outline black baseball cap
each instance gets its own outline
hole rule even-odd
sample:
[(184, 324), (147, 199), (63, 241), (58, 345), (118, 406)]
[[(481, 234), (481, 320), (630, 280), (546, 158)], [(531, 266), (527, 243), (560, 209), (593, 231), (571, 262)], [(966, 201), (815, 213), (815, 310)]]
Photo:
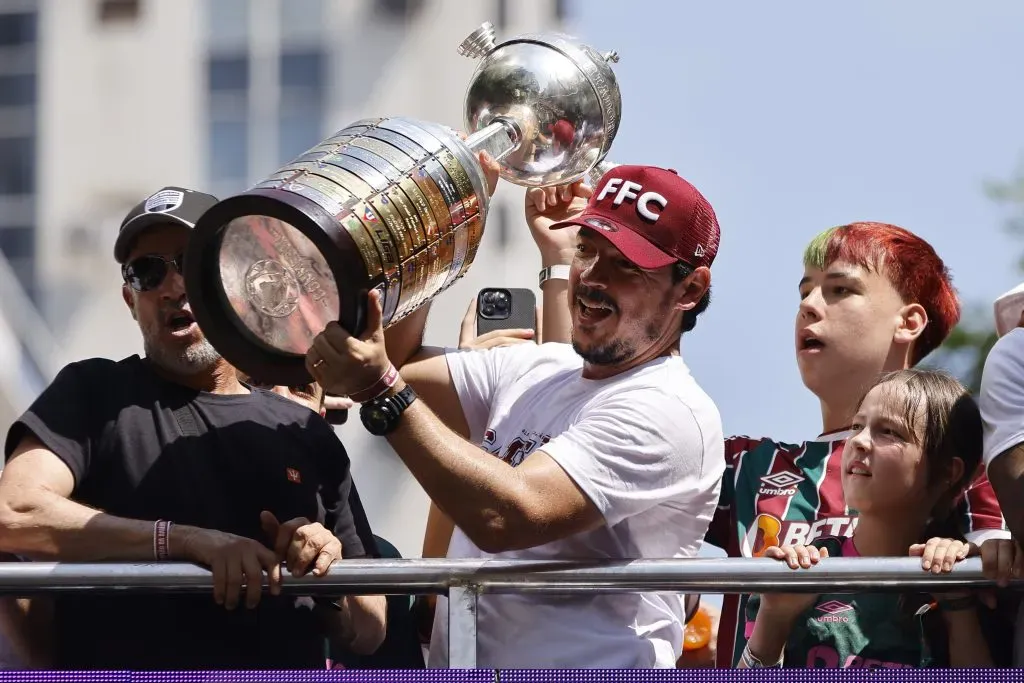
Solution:
[(155, 225), (166, 224), (177, 224), (192, 229), (200, 217), (220, 200), (211, 195), (180, 187), (168, 186), (154, 193), (134, 207), (126, 216), (121, 225), (114, 247), (114, 256), (118, 263), (125, 263), (133, 241), (145, 230)]

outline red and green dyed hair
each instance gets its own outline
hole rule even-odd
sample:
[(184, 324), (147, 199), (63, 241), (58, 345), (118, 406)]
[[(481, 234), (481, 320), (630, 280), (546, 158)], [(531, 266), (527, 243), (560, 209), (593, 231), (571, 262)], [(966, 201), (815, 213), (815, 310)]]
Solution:
[(947, 268), (929, 243), (905, 229), (889, 224), (873, 222), (858, 222), (828, 229), (817, 236), (809, 243), (804, 252), (804, 265), (824, 269), (837, 260), (848, 262), (885, 276), (906, 304), (917, 303), (925, 309), (929, 321), (914, 345), (911, 360), (915, 365), (943, 342), (960, 319), (960, 303)]

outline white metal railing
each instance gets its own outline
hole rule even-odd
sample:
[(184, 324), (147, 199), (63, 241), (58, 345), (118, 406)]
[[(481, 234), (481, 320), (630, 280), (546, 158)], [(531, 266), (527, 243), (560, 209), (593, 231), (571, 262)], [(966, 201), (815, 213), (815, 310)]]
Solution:
[[(714, 593), (817, 592), (833, 593), (931, 591), (995, 585), (983, 577), (980, 558), (972, 558), (959, 563), (950, 574), (933, 574), (922, 570), (918, 558), (828, 558), (808, 570), (792, 570), (780, 562), (764, 559), (693, 559), (598, 561), (542, 561), (401, 559), (397, 560), (346, 560), (336, 563), (325, 577), (285, 577), (281, 592), (302, 595), (442, 593), (449, 596), (449, 667), (454, 668), (476, 668), (476, 613), (478, 596), (487, 593), (572, 594), (643, 592)], [(106, 593), (198, 593), (212, 590), (211, 572), (194, 565), (181, 563), (146, 563), (142, 564), (13, 562), (0, 564), (0, 595), (19, 596), (73, 592)], [(1024, 587), (1024, 580), (1016, 580), (1014, 587)]]

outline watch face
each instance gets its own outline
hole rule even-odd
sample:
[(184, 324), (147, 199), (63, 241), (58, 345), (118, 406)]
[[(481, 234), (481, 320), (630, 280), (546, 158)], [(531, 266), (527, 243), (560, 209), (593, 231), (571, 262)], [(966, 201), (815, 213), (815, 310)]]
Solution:
[(388, 406), (366, 406), (361, 416), (364, 425), (370, 433), (377, 435), (386, 433), (390, 428), (393, 421), (392, 416), (393, 411), (388, 410)]

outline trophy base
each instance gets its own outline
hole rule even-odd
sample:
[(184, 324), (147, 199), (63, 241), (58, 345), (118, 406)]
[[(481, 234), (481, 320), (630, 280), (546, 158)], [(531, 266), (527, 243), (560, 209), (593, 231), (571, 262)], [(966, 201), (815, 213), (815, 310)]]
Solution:
[(208, 340), (230, 364), (261, 382), (294, 386), (313, 381), (305, 366), (305, 356), (315, 336), (334, 319), (355, 335), (365, 327), (366, 298), (370, 289), (383, 286), (384, 277), (368, 280), (355, 239), (320, 205), (293, 193), (270, 189), (254, 189), (218, 203), (202, 216), (190, 237), (185, 259), (184, 279), (194, 317)]

